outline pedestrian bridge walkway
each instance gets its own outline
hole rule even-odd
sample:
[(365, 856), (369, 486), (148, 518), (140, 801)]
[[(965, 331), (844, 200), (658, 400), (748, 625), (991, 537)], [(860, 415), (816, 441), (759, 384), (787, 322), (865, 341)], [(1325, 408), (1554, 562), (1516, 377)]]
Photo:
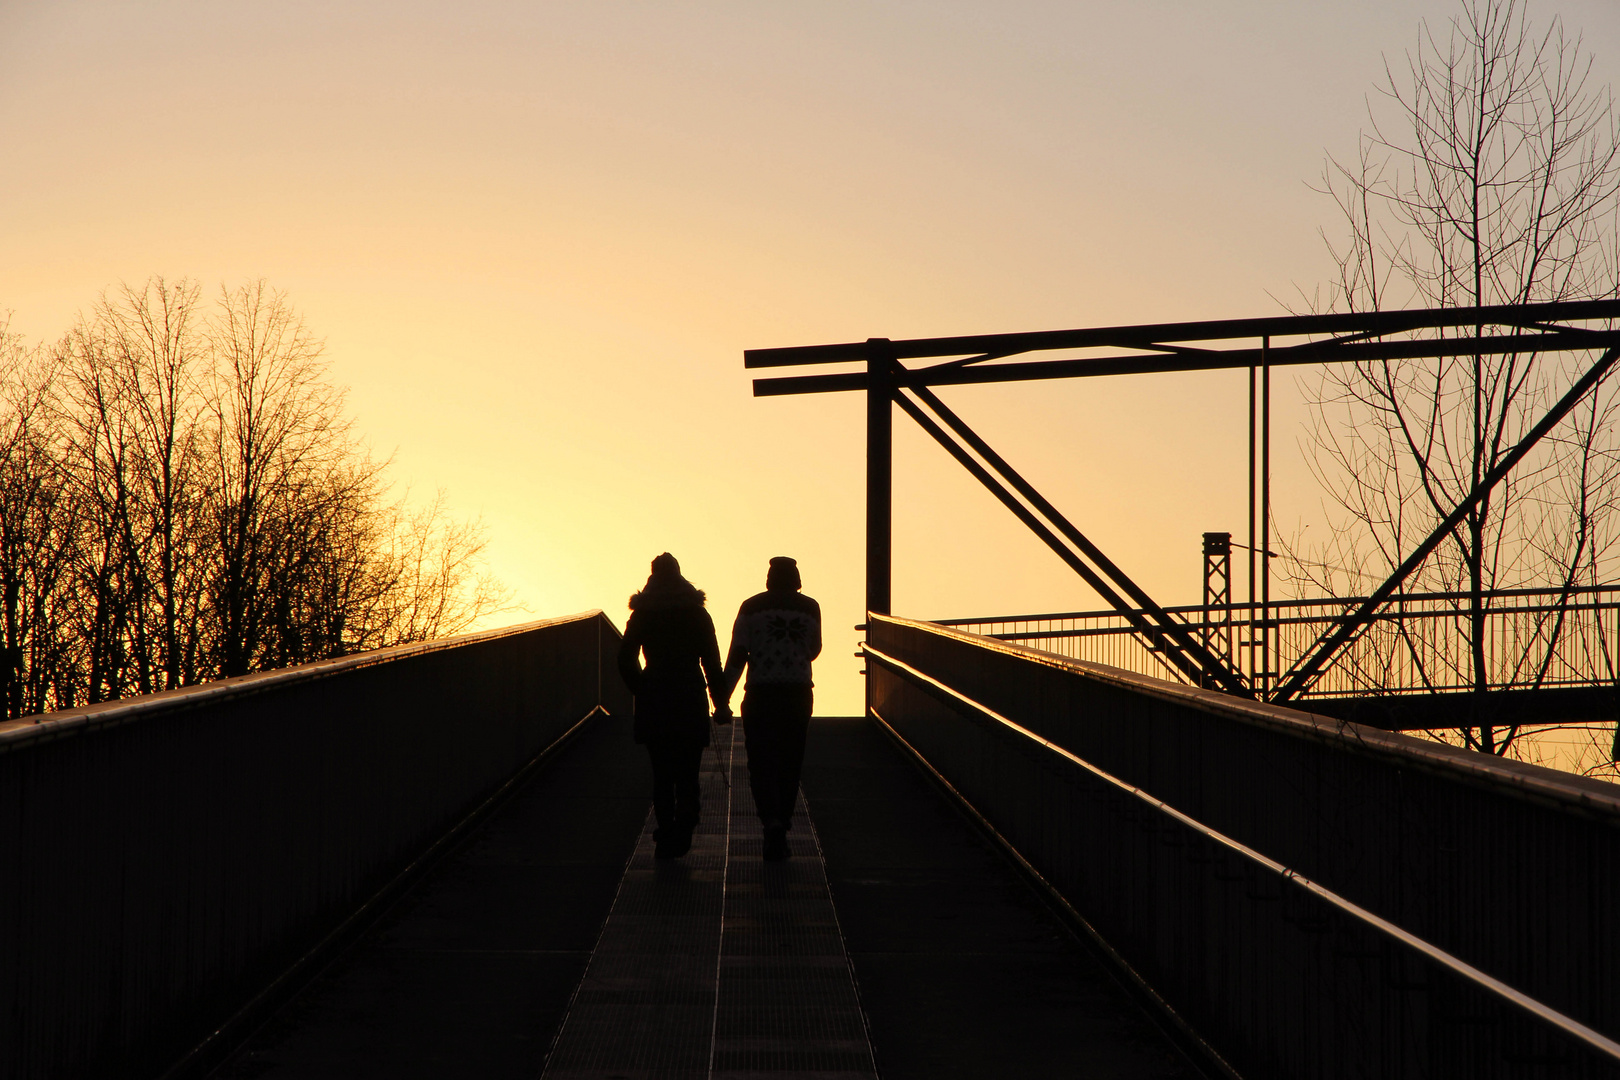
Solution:
[(764, 864), (740, 747), (726, 728), (706, 759), (704, 833), (678, 863), (650, 859), (647, 762), (629, 734), (630, 702), (614, 671), (618, 631), (595, 612), (0, 725), (0, 1077), (31, 1078), (362, 1077), (768, 1077), (1193, 1076), (1575, 1080), (1620, 1077), (1620, 795), (1613, 786), (901, 618), (872, 614), (866, 628), (867, 715), (813, 722), (790, 861)]
[(418, 1077), (678, 1078), (809, 1077), (823, 1078), (1036, 1075), (1167, 1078), (1197, 1075), (1162, 1033), (1008, 866), (879, 731), (864, 719), (817, 719), (812, 728), (805, 786), (784, 864), (766, 864), (746, 780), (746, 752), (724, 727), (704, 761), (704, 819), (686, 858), (654, 861), (646, 794), (649, 778), (623, 718), (600, 718), (509, 800), (366, 935), (272, 1018), (215, 1074), (221, 1078)]

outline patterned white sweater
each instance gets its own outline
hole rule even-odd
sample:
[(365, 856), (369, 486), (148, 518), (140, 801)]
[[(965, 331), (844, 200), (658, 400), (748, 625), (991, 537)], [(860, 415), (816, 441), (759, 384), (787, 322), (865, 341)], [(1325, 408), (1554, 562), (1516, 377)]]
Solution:
[(816, 601), (796, 591), (772, 590), (755, 595), (742, 604), (735, 623), (726, 665), (727, 681), (733, 683), (745, 663), (748, 670), (746, 686), (773, 685), (812, 685), (811, 664), (822, 648), (820, 610)]

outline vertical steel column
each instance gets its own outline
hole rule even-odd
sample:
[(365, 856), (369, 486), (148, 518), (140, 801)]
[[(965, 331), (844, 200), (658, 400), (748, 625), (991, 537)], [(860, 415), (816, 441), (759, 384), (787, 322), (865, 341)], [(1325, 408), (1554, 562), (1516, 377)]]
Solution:
[(893, 350), (888, 338), (872, 338), (867, 341), (867, 479), (866, 608), (869, 613), (889, 614), (891, 609), (892, 506), (892, 401), (894, 390)]
[(1260, 504), (1261, 538), (1259, 556), (1261, 571), (1261, 666), (1254, 684), (1258, 695), (1263, 701), (1268, 697), (1278, 672), (1274, 657), (1275, 642), (1271, 633), (1272, 625), (1270, 606), (1270, 510), (1270, 448), (1271, 440), (1270, 417), (1270, 382), (1269, 351), (1270, 335), (1262, 338), (1261, 439), (1261, 489)]
[(1251, 686), (1258, 695), (1261, 691), (1258, 673), (1263, 667), (1256, 662), (1256, 599), (1257, 593), (1256, 562), (1256, 510), (1257, 396), (1257, 369), (1252, 363), (1249, 368), (1248, 457), (1248, 501), (1247, 536), (1248, 590), (1247, 641), (1239, 644), (1247, 645), (1248, 671)]

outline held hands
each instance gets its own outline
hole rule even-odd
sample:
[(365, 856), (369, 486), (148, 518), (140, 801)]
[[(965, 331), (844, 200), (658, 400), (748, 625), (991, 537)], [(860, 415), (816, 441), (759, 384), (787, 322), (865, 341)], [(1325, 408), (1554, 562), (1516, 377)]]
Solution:
[(733, 712), (729, 703), (724, 701), (716, 703), (713, 718), (714, 722), (718, 725), (728, 725), (732, 722)]

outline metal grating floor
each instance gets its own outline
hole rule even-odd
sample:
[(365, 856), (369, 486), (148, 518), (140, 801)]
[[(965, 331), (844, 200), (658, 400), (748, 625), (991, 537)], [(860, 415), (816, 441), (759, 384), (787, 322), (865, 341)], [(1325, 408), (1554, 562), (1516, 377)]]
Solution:
[(712, 1077), (727, 1080), (788, 1076), (832, 1080), (876, 1077), (871, 1049), (833, 904), (815, 831), (801, 795), (789, 837), (793, 859), (768, 865), (761, 859), (763, 838), (748, 789), (746, 752), (733, 727), (722, 727), (702, 763), (704, 813), (689, 855), (671, 862), (654, 860), (650, 815), (544, 1072), (552, 1080), (677, 1080)]

